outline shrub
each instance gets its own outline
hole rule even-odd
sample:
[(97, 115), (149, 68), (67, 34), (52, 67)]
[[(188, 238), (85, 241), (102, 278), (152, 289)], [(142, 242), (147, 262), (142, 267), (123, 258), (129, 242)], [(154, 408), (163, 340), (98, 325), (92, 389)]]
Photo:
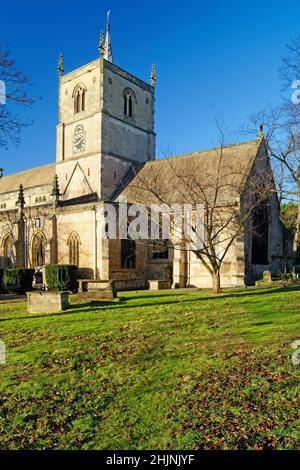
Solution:
[(0, 292), (1, 294), (4, 290), (3, 278), (4, 274), (4, 269), (0, 268)]
[(11, 292), (15, 292), (22, 293), (32, 290), (33, 277), (34, 275), (35, 269), (19, 268), (6, 268), (4, 271), (4, 275), (3, 280), (6, 288)]
[(78, 267), (75, 265), (56, 265), (47, 265), (45, 268), (46, 282), (48, 290), (55, 291), (67, 291), (76, 292), (78, 289), (78, 280), (77, 282), (78, 274)]

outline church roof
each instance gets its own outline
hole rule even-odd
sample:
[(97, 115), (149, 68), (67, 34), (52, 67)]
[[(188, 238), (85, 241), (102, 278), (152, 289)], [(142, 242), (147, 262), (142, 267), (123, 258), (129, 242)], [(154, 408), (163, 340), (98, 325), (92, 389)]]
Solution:
[(6, 193), (13, 192), (18, 190), (20, 184), (22, 184), (25, 190), (31, 188), (41, 186), (52, 185), (53, 178), (55, 174), (55, 170), (56, 164), (52, 163), (20, 172), (15, 173), (5, 176), (0, 179), (0, 194)]
[[(136, 174), (127, 186), (119, 194), (127, 199), (129, 203), (154, 204), (165, 203), (181, 203), (204, 202), (200, 192), (204, 190), (204, 197), (206, 201), (215, 197), (216, 177), (221, 180), (218, 193), (219, 202), (227, 202), (236, 199), (241, 192), (244, 186), (262, 142), (261, 140), (254, 140), (243, 143), (185, 154), (147, 162)], [(223, 161), (219, 166), (220, 156)]]

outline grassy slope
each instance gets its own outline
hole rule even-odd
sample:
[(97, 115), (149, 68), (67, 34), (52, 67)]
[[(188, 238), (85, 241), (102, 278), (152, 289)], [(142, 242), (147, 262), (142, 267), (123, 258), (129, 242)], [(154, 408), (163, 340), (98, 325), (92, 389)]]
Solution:
[(300, 291), (297, 287), (226, 292), (217, 298), (206, 292), (145, 293), (127, 294), (125, 302), (113, 302), (104, 304), (76, 304), (66, 313), (54, 315), (31, 315), (27, 313), (25, 303), (0, 304), (0, 337), (7, 345), (7, 366), (0, 366), (0, 448), (74, 448), (97, 449), (212, 448), (291, 448), (300, 447), (298, 412), (299, 404), (299, 378), (300, 366), (292, 366), (290, 359), (290, 342), (300, 337), (299, 309)]

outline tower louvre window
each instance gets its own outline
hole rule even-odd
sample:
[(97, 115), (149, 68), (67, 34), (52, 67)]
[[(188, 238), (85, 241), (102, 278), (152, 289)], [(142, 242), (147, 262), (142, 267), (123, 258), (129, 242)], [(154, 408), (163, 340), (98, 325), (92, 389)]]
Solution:
[(79, 92), (77, 92), (75, 100), (75, 113), (76, 113), (80, 112), (80, 96)]
[(134, 94), (132, 90), (128, 89), (124, 91), (124, 115), (126, 116), (133, 117), (133, 106)]
[(85, 110), (86, 98), (86, 89), (83, 85), (79, 84), (81, 85), (77, 85), (73, 93), (74, 105), (74, 113), (76, 114)]
[(82, 91), (81, 99), (82, 111), (86, 110), (85, 109), (85, 90)]
[(132, 117), (132, 96), (130, 95), (128, 99), (128, 108), (129, 116)]

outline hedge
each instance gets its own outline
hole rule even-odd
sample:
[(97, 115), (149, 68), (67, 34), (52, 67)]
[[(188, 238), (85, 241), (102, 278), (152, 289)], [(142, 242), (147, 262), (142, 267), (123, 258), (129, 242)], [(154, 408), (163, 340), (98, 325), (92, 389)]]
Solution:
[(52, 264), (45, 267), (46, 282), (48, 290), (53, 291), (67, 291), (76, 292), (78, 289), (78, 280), (77, 282), (78, 274), (78, 267), (75, 265), (56, 265)]
[(4, 270), (3, 268), (0, 268), (0, 293), (4, 291), (4, 286), (3, 282)]
[(3, 281), (6, 288), (11, 292), (26, 293), (24, 292), (32, 290), (33, 278), (35, 270), (34, 269), (18, 268), (6, 268), (4, 271)]

